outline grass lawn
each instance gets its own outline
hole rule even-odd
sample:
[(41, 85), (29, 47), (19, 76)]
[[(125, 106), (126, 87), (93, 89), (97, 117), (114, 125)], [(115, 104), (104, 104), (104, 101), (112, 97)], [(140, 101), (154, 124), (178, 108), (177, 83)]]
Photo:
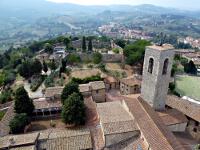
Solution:
[(5, 112), (0, 112), (0, 122), (1, 120), (5, 114)]
[(180, 93), (182, 97), (183, 96), (188, 96), (192, 98), (196, 99), (200, 101), (200, 77), (188, 76), (177, 76), (176, 79), (176, 91)]

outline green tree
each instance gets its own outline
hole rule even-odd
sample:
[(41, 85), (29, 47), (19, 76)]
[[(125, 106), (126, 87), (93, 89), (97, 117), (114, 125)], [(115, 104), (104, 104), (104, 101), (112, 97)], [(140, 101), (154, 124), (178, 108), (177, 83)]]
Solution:
[(28, 118), (27, 114), (23, 113), (21, 114), (16, 114), (16, 116), (10, 121), (9, 126), (12, 134), (14, 134), (23, 133), (25, 128), (30, 122), (29, 118)]
[(49, 68), (54, 71), (55, 69), (56, 71), (57, 67), (55, 60), (53, 59), (49, 64)]
[(12, 100), (12, 94), (11, 90), (5, 90), (1, 92), (0, 97), (0, 104), (2, 104)]
[(86, 40), (85, 36), (83, 36), (82, 41), (82, 51), (85, 52), (86, 52), (87, 47), (86, 46)]
[(30, 99), (27, 92), (24, 88), (25, 87), (20, 87), (16, 90), (14, 100), (15, 98), (14, 108), (16, 113), (20, 114), (21, 113), (26, 113), (27, 115), (31, 115), (34, 109), (33, 101)]
[(88, 52), (92, 52), (93, 51), (93, 47), (92, 40), (90, 37), (88, 45)]
[(83, 101), (78, 93), (74, 93), (70, 95), (66, 100), (62, 110), (62, 118), (65, 123), (68, 124), (82, 125), (85, 124), (86, 116), (85, 110), (85, 106)]
[(78, 84), (73, 82), (69, 82), (64, 88), (62, 93), (61, 96), (61, 100), (64, 105), (65, 100), (69, 97), (68, 96), (75, 92), (76, 93), (80, 93), (79, 90)]
[(45, 61), (43, 61), (43, 70), (46, 74), (48, 70), (48, 67)]
[(97, 52), (93, 54), (93, 62), (94, 64), (98, 64), (101, 63), (102, 59), (102, 57), (101, 53)]
[(31, 63), (31, 67), (29, 68), (31, 73), (31, 75), (38, 74), (40, 74), (42, 70), (42, 66), (41, 62), (37, 59), (33, 60)]
[(32, 72), (31, 69), (31, 65), (30, 61), (25, 60), (19, 67), (18, 70), (18, 72), (22, 77), (26, 78), (30, 77), (32, 73), (30, 72)]
[(53, 52), (53, 47), (50, 43), (46, 43), (44, 47), (45, 51), (46, 52), (52, 54)]
[(122, 48), (124, 48), (126, 45), (126, 41), (121, 39), (117, 39), (116, 41), (115, 39), (115, 43)]
[(67, 50), (70, 46), (70, 42), (71, 42), (70, 38), (66, 37), (65, 39), (64, 37), (64, 43), (66, 47)]
[(0, 73), (0, 87), (4, 85), (5, 78), (5, 74), (4, 73)]
[(197, 69), (193, 61), (191, 60), (189, 63), (185, 64), (184, 69), (185, 72), (191, 74), (196, 75), (197, 73)]
[(76, 54), (69, 54), (67, 57), (67, 63), (72, 64), (79, 63), (81, 61), (80, 57)]
[(151, 44), (149, 43), (151, 42), (144, 40), (139, 40), (135, 42), (132, 44), (130, 44), (126, 46), (125, 45), (124, 54), (126, 58), (126, 63), (128, 63), (130, 65), (139, 64), (137, 63), (143, 64), (144, 57), (145, 51), (145, 47)]

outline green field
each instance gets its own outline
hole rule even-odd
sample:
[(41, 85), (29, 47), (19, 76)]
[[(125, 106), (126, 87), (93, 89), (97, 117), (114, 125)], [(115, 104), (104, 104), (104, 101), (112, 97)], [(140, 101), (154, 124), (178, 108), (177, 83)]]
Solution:
[(186, 96), (196, 99), (200, 101), (200, 77), (188, 76), (177, 76), (176, 79), (176, 91), (182, 95), (180, 96)]

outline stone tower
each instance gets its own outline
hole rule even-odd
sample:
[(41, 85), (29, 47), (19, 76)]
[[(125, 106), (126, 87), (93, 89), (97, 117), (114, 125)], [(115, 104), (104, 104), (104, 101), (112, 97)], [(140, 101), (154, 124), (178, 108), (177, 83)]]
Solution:
[(143, 76), (141, 93), (141, 97), (146, 101), (156, 110), (164, 110), (165, 108), (165, 100), (167, 95), (170, 78), (174, 55), (174, 50), (173, 46), (169, 45), (165, 45), (159, 46), (153, 45), (155, 46), (150, 46), (146, 47), (144, 63), (143, 70)]

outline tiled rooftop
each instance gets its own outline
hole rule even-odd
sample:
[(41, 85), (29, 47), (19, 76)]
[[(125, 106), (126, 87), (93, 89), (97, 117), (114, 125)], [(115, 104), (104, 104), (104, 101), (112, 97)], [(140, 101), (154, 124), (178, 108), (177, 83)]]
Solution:
[(79, 89), (81, 93), (86, 92), (90, 92), (90, 85), (88, 84), (80, 84), (79, 87)]
[(65, 87), (50, 87), (46, 89), (45, 94), (46, 97), (53, 97), (55, 95), (61, 94), (64, 88)]
[(161, 118), (165, 125), (169, 126), (170, 125), (180, 124), (183, 123), (187, 123), (188, 121), (184, 114), (174, 109), (166, 109), (165, 111), (161, 112), (157, 112), (158, 114)]
[(107, 83), (114, 83), (118, 82), (117, 79), (111, 76), (108, 76), (103, 80)]
[(37, 99), (39, 100), (34, 100), (34, 103), (35, 109), (43, 109), (54, 108), (58, 108), (62, 107), (61, 101), (59, 100), (49, 100), (43, 99), (45, 100), (41, 99)]
[(42, 131), (39, 138), (41, 140), (47, 139), (47, 149), (52, 150), (56, 149), (77, 150), (84, 149), (88, 149), (92, 148), (92, 144), (90, 132), (88, 128), (86, 128), (82, 127), (84, 128), (69, 129), (59, 130), (60, 129)]
[(138, 126), (144, 137), (152, 150), (163, 150), (163, 148), (166, 150), (182, 150), (184, 149), (181, 144), (180, 144), (172, 133), (173, 132), (170, 132), (164, 124), (161, 119), (156, 112), (152, 109), (150, 105), (140, 98), (136, 99), (125, 98), (126, 102), (127, 105), (130, 111), (133, 115)]
[(92, 90), (96, 90), (105, 89), (105, 85), (103, 81), (94, 81), (96, 82), (91, 82), (89, 83), (91, 87)]
[(9, 109), (8, 109), (6, 113), (0, 122), (0, 137), (3, 136), (8, 135), (10, 130), (9, 126), (9, 122), (13, 119), (15, 115), (14, 110), (14, 104), (12, 104)]
[(101, 122), (103, 126), (104, 134), (120, 133), (132, 131), (138, 131), (138, 129), (134, 121), (134, 119), (125, 109), (122, 105), (120, 101), (115, 101), (117, 102), (109, 102), (105, 103), (97, 104), (97, 111), (99, 115), (100, 119)]
[[(39, 133), (30, 133), (32, 134), (27, 134), (15, 135), (11, 135), (5, 136), (0, 138), (0, 149), (6, 148), (9, 147), (16, 147), (24, 145), (35, 145), (36, 140), (38, 139)], [(12, 139), (13, 140), (12, 144), (10, 144), (10, 140)]]
[(167, 105), (171, 107), (176, 109), (184, 114), (189, 117), (199, 122), (200, 122), (200, 109), (199, 105), (191, 102), (187, 100), (185, 100), (175, 96), (168, 96), (166, 100), (166, 105)]
[(125, 78), (120, 80), (120, 82), (124, 83), (125, 84), (130, 86), (139, 85), (141, 84), (141, 81), (133, 77), (129, 78)]

